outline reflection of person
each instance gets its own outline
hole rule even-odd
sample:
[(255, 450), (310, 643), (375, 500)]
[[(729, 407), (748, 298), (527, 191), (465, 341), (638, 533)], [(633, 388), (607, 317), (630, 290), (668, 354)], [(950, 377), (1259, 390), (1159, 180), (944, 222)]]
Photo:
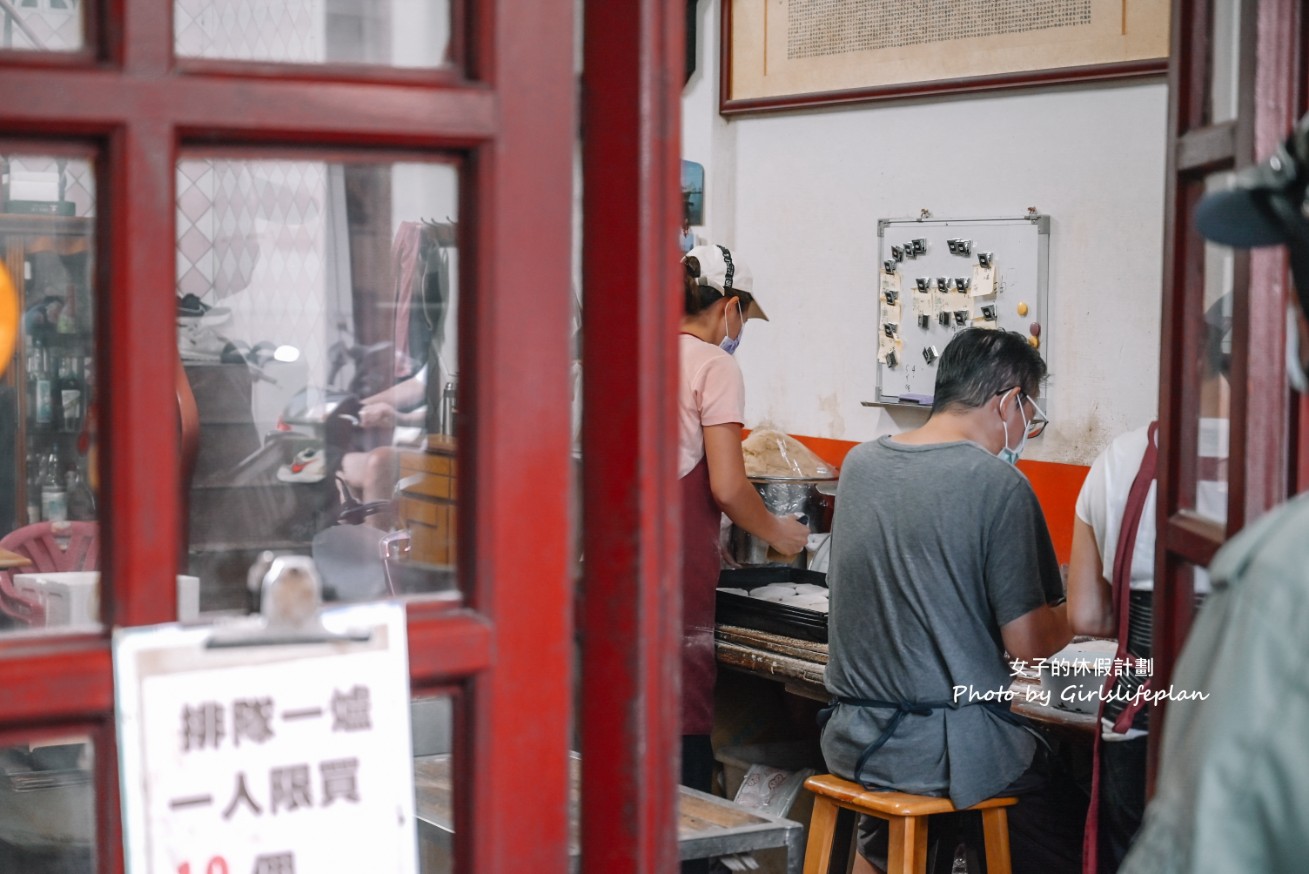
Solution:
[[(425, 366), (412, 376), (363, 400), (358, 415), (360, 427), (366, 429), (393, 429), (399, 427), (423, 427), (427, 413), (426, 398), (427, 367)], [(399, 475), (399, 461), (397, 450), (391, 445), (377, 447), (366, 452), (348, 452), (341, 459), (341, 475), (347, 485), (357, 493), (357, 498), (366, 504), (391, 500)], [(386, 514), (374, 514), (366, 518), (370, 525), (389, 528), (390, 520)]]
[[(1139, 826), (1144, 811), (1148, 716), (1142, 689), (1149, 688), (1148, 672), (1137, 668), (1150, 659), (1155, 548), (1155, 471), (1158, 443), (1153, 423), (1119, 435), (1096, 457), (1078, 495), (1068, 579), (1068, 612), (1074, 634), (1117, 638), (1116, 662), (1123, 669), (1112, 673), (1100, 702), (1101, 731), (1095, 747), (1091, 805), (1084, 847), (1085, 874), (1116, 872)], [(1201, 478), (1197, 485), (1197, 510), (1208, 517), (1226, 519), (1226, 481), (1216, 473), (1227, 453), (1226, 384), (1227, 359), (1223, 346), (1230, 328), (1230, 297), (1224, 296), (1206, 312), (1207, 341), (1199, 427), (1199, 455), (1202, 461)], [(1205, 590), (1207, 579), (1197, 578), (1197, 592)]]
[(685, 302), (680, 334), (679, 439), (679, 469), (684, 517), (683, 580), (682, 722), (683, 742), (682, 783), (708, 792), (712, 781), (713, 759), (709, 738), (713, 719), (713, 690), (715, 677), (714, 610), (720, 563), (718, 540), (721, 514), (725, 513), (738, 526), (772, 544), (779, 553), (792, 556), (802, 551), (810, 530), (794, 518), (773, 517), (746, 476), (741, 443), (744, 414), (744, 383), (741, 370), (731, 354), (741, 340), (746, 319), (766, 317), (751, 293), (753, 286), (749, 269), (724, 246), (695, 247), (683, 258)]
[[(1309, 830), (1304, 823), (1309, 804), (1309, 756), (1304, 743), (1309, 720), (1309, 688), (1304, 671), (1309, 661), (1309, 576), (1309, 496), (1300, 495), (1243, 530), (1216, 554), (1209, 567), (1212, 591), (1191, 629), (1173, 673), (1157, 784), (1140, 832), (1120, 871), (1129, 874), (1200, 872), (1302, 872), (1309, 858)], [(1287, 371), (1294, 389), (1309, 391), (1309, 321), (1309, 118), (1307, 114), (1272, 158), (1239, 174), (1234, 189), (1208, 194), (1197, 207), (1196, 220), (1200, 232), (1213, 241), (1239, 247), (1286, 244), (1297, 291), (1288, 302)], [(1177, 697), (1194, 693), (1205, 699)]]
[[(1083, 802), (1070, 780), (1053, 777), (1044, 739), (1028, 721), (1011, 712), (1007, 701), (983, 700), (1008, 690), (1013, 677), (1004, 652), (1021, 661), (1048, 657), (1070, 642), (1060, 571), (1041, 509), (1027, 479), (1012, 466), (1027, 439), (1045, 426), (1034, 399), (1047, 368), (1023, 336), (1008, 331), (969, 329), (957, 333), (938, 361), (932, 414), (920, 428), (859, 445), (846, 456), (839, 482), (827, 581), (830, 589), (829, 656), (824, 682), (834, 699), (821, 739), (825, 761), (835, 774), (874, 788), (948, 797), (960, 809), (997, 795), (1020, 795), (1009, 816), (1014, 871), (1047, 874), (1077, 870)], [(863, 817), (856, 871), (885, 866), (887, 841), (884, 823)]]

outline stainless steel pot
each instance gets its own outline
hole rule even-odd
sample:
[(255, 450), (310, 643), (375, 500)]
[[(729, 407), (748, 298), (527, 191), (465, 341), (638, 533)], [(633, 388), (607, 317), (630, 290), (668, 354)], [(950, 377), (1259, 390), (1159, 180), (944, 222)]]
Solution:
[[(805, 515), (811, 533), (825, 533), (830, 531), (835, 504), (836, 478), (761, 477), (750, 477), (749, 480), (759, 493), (769, 511), (776, 515)], [(732, 524), (729, 531), (728, 544), (730, 557), (741, 567), (768, 566), (788, 566), (804, 568), (808, 562), (804, 551), (789, 561), (770, 560), (767, 542)]]

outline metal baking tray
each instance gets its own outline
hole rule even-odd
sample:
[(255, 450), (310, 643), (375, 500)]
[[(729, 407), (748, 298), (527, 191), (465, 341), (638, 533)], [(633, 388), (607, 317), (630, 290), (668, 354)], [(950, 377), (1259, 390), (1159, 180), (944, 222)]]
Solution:
[(825, 573), (790, 567), (757, 567), (758, 568), (723, 569), (720, 573), (716, 598), (716, 621), (720, 624), (738, 626), (823, 643), (827, 643), (827, 613), (786, 606), (778, 603), (721, 591), (722, 588), (739, 588), (749, 590), (771, 583), (807, 583), (826, 586)]

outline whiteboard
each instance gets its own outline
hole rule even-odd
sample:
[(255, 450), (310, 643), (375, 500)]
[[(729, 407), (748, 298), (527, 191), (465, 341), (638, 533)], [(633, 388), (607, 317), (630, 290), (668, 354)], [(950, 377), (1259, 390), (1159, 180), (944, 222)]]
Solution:
[(1051, 342), (1047, 293), (1050, 216), (1034, 214), (1011, 218), (878, 220), (878, 276), (874, 285), (878, 298), (876, 404), (922, 407), (932, 404), (938, 357), (955, 334), (969, 326), (1016, 331), (1029, 339), (1048, 363)]

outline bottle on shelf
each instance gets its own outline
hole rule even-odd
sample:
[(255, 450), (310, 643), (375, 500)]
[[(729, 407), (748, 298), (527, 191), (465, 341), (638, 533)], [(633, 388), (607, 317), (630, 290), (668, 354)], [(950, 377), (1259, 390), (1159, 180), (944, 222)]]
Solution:
[(41, 488), (41, 515), (44, 520), (54, 522), (68, 521), (67, 491), (60, 470), (60, 464), (57, 448), (52, 448), (47, 461), (47, 465)]
[(35, 421), (38, 404), (38, 380), (40, 373), (40, 359), (38, 350), (31, 335), (28, 335), (27, 354), (25, 364), (25, 371), (27, 383), (27, 415), (30, 421)]
[(96, 517), (96, 508), (95, 497), (83, 476), (79, 467), (74, 465), (66, 474), (67, 512), (68, 518), (75, 521), (93, 521)]
[(42, 520), (41, 505), (41, 495), (46, 459), (34, 451), (28, 453), (27, 464), (27, 487), (26, 492), (27, 514), (27, 523), (31, 524)]
[(57, 431), (62, 430), (64, 417), (63, 410), (62, 397), (59, 386), (59, 367), (61, 359), (48, 345), (45, 350), (45, 376), (50, 386), (50, 414), (48, 423), (53, 430)]
[(76, 371), (79, 358), (70, 356), (60, 359), (57, 388), (60, 399), (60, 407), (62, 415), (61, 430), (65, 432), (77, 432), (82, 426), (84, 392), (81, 378)]
[(33, 396), (33, 417), (38, 427), (49, 427), (53, 421), (53, 387), (48, 366), (48, 351), (42, 341), (38, 340), (34, 357), (34, 370), (35, 374)]

